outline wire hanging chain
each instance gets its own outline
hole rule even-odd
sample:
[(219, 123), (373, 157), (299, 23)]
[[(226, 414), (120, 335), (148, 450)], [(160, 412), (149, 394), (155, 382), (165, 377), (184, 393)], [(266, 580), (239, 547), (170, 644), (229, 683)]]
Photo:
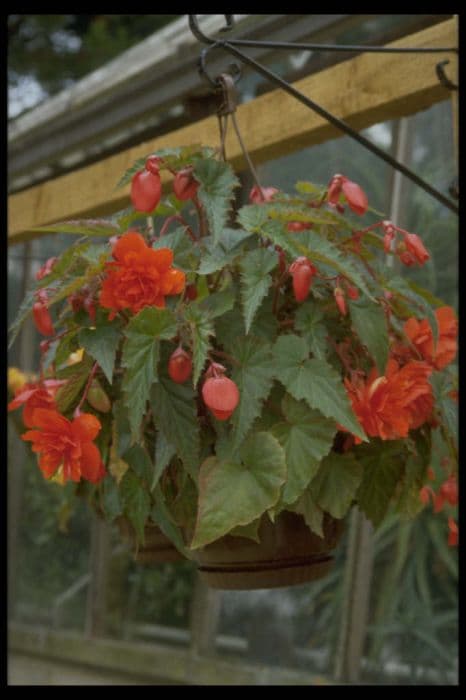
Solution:
[[(209, 46), (201, 52), (199, 63), (199, 70), (217, 90), (219, 86), (218, 77), (215, 81), (210, 77), (206, 69), (206, 57), (211, 50), (219, 48), (227, 51), (237, 57), (242, 63), (250, 66), (257, 72), (283, 89), (325, 119), (335, 127), (361, 144), (365, 148), (400, 172), (449, 209), (455, 213), (459, 214), (459, 208), (455, 203), (408, 168), (353, 129), (345, 122), (332, 114), (304, 95), (283, 79), (238, 49), (237, 45), (245, 45), (243, 40), (215, 40), (203, 34), (200, 30), (195, 15), (189, 15), (189, 22), (191, 30), (196, 38)], [(274, 42), (252, 42), (246, 45), (258, 47), (265, 46), (276, 48), (306, 48), (315, 47), (311, 50), (334, 50), (320, 45), (302, 45), (279, 42), (276, 47)], [(422, 49), (411, 48), (410, 52), (430, 53), (459, 51), (457, 48), (428, 48), (422, 47)], [(372, 51), (405, 53), (406, 50), (390, 47), (369, 47)], [(227, 15), (227, 26), (220, 31), (231, 30), (233, 23), (232, 15)], [(352, 50), (365, 51), (367, 47), (357, 47), (351, 46)]]
[(243, 154), (255, 183), (259, 189), (260, 194), (262, 190), (257, 172), (250, 157), (242, 137), (236, 118), (237, 98), (237, 94), (234, 77), (228, 73), (222, 73), (217, 80), (217, 89), (221, 88), (223, 92), (223, 100), (217, 112), (220, 125), (221, 145), (221, 151), (223, 159), (226, 160), (225, 145), (227, 125), (227, 120), (230, 117)]

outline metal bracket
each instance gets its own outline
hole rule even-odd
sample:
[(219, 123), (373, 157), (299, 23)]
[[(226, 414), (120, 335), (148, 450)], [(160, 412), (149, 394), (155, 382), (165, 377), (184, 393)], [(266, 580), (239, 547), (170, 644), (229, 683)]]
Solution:
[[(400, 172), (449, 209), (455, 213), (459, 214), (459, 209), (456, 203), (421, 178), (415, 173), (353, 129), (347, 123), (330, 113), (315, 102), (300, 92), (286, 81), (249, 56), (240, 51), (238, 46), (265, 47), (284, 49), (331, 50), (354, 50), (359, 52), (374, 51), (384, 53), (393, 52), (402, 53), (411, 52), (422, 53), (457, 52), (458, 48), (432, 47), (415, 48), (407, 47), (403, 48), (352, 46), (335, 46), (278, 42), (251, 41), (234, 39), (226, 40), (213, 39), (204, 34), (200, 29), (195, 15), (189, 15), (189, 25), (195, 37), (201, 42), (210, 45), (200, 53), (199, 68), (200, 72), (217, 91), (221, 86), (218, 79), (213, 80), (206, 70), (206, 57), (211, 50), (222, 49), (232, 54), (244, 64), (248, 65), (271, 82), (280, 87), (325, 119), (335, 127), (361, 144), (365, 148)], [(226, 24), (220, 31), (228, 31), (234, 26), (233, 15), (225, 15)], [(238, 80), (241, 72), (234, 64), (237, 77), (234, 82)], [(440, 72), (442, 76), (443, 63), (439, 63)]]

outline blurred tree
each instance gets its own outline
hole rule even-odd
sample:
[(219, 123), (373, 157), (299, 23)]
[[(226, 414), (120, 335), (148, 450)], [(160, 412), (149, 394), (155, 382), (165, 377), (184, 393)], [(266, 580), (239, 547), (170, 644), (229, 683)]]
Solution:
[[(12, 14), (8, 16), (8, 86), (14, 93), (17, 101), (22, 102), (18, 90), (22, 85), (31, 87), (31, 81), (36, 82), (35, 91), (38, 96), (36, 102), (56, 93), (113, 58), (180, 16), (179, 15), (24, 15)], [(20, 104), (14, 111), (18, 113), (22, 107), (31, 105), (24, 100), (25, 105)]]

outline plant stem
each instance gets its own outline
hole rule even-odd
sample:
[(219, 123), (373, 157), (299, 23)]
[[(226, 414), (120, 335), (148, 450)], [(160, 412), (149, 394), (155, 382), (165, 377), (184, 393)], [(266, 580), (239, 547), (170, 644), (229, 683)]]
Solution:
[(75, 411), (78, 415), (81, 408), (86, 398), (98, 367), (98, 363), (95, 362), (91, 370), (87, 383), (80, 401)]

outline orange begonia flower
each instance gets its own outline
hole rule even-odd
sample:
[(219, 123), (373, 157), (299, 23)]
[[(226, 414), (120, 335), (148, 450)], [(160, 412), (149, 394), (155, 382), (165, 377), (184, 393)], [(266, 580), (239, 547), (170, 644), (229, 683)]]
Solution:
[(83, 413), (70, 421), (56, 411), (42, 408), (36, 408), (33, 413), (32, 422), (36, 429), (28, 431), (21, 436), (23, 440), (32, 442), (32, 451), (39, 454), (39, 466), (46, 478), (51, 478), (62, 465), (64, 482), (69, 480), (77, 482), (82, 478), (95, 483), (99, 482), (105, 475), (105, 468), (99, 451), (93, 441), (101, 429), (100, 421), (93, 414)]
[(410, 429), (420, 427), (431, 415), (433, 404), (432, 388), (428, 380), (432, 368), (424, 362), (411, 362), (400, 369), (395, 360), (389, 360), (385, 376), (379, 376), (374, 368), (366, 380), (358, 378), (354, 380), (345, 379), (345, 386), (354, 411), (361, 425), (369, 437), (379, 437), (384, 440), (407, 437)]
[(23, 386), (16, 392), (15, 397), (8, 405), (8, 410), (14, 410), (24, 404), (23, 417), (23, 421), (26, 427), (33, 427), (33, 411), (38, 408), (55, 409), (55, 396), (59, 388), (66, 383), (66, 380), (59, 380), (49, 379), (36, 384), (31, 383)]
[(165, 307), (165, 296), (182, 293), (185, 286), (185, 273), (172, 267), (173, 259), (173, 253), (168, 247), (155, 250), (149, 247), (141, 234), (133, 231), (129, 231), (117, 240), (113, 249), (113, 255), (115, 262), (106, 263), (107, 275), (104, 280), (99, 300), (102, 307), (110, 309), (110, 321), (119, 310), (128, 309), (135, 313), (147, 306)]
[(457, 351), (458, 322), (451, 307), (446, 306), (436, 309), (435, 314), (437, 319), (438, 329), (438, 338), (436, 347), (434, 352), (434, 343), (432, 330), (426, 318), (420, 321), (413, 318), (408, 319), (404, 325), (404, 332), (415, 347), (422, 358), (436, 369), (441, 370), (453, 360)]

